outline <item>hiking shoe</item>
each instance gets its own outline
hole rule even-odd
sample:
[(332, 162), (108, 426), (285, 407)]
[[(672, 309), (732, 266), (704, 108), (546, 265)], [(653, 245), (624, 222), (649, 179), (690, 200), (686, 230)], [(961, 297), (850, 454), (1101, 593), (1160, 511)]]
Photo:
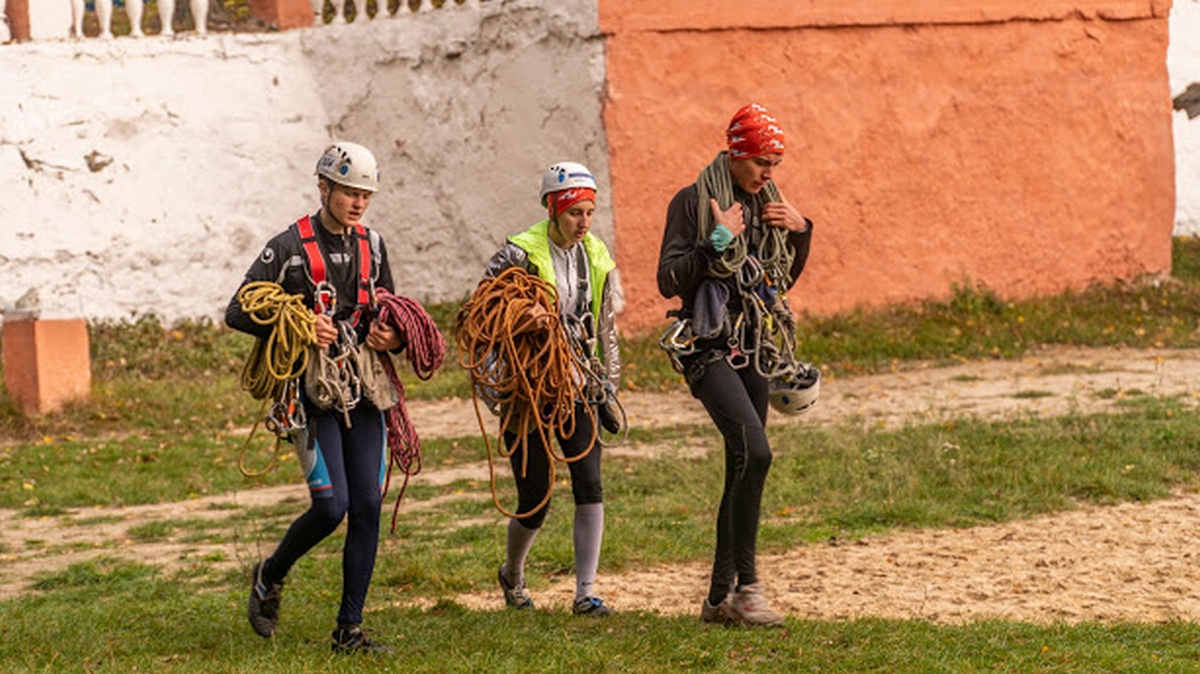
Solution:
[(498, 581), (504, 596), (506, 605), (518, 609), (534, 609), (534, 603), (523, 580), (519, 585), (514, 585), (509, 582), (502, 565), (498, 572)]
[(730, 613), (728, 597), (716, 605), (712, 605), (706, 597), (702, 602), (700, 617), (701, 622), (705, 623), (725, 625), (729, 624), (734, 621)]
[(357, 653), (370, 653), (389, 654), (395, 652), (392, 647), (372, 640), (361, 626), (355, 625), (348, 627), (340, 627), (334, 630), (331, 635), (332, 641), (332, 650), (336, 653), (348, 654)]
[(749, 584), (735, 591), (728, 603), (728, 612), (733, 622), (750, 626), (780, 626), (783, 622), (783, 618), (780, 614), (773, 610), (763, 593), (763, 589), (761, 583)]
[(592, 596), (588, 596), (575, 601), (572, 610), (574, 615), (597, 617), (610, 616), (613, 612), (610, 608), (606, 606), (600, 598)]
[(284, 584), (282, 580), (266, 582), (262, 574), (262, 565), (260, 561), (254, 568), (252, 574), (252, 586), (248, 603), (248, 616), (250, 624), (256, 633), (266, 639), (274, 635), (280, 609), (282, 589)]

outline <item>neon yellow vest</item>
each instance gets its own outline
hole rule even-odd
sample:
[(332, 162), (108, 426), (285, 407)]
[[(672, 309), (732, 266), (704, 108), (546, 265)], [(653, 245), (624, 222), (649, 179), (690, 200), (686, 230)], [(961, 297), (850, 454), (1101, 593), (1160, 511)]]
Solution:
[[(548, 233), (550, 220), (544, 220), (533, 225), (525, 231), (509, 237), (508, 241), (525, 251), (538, 276), (557, 289), (553, 263), (549, 247), (552, 243)], [(608, 274), (615, 267), (615, 263), (612, 259), (605, 245), (600, 239), (589, 232), (582, 240), (589, 265), (589, 281), (591, 288), (591, 311), (595, 320), (599, 322), (604, 285)]]

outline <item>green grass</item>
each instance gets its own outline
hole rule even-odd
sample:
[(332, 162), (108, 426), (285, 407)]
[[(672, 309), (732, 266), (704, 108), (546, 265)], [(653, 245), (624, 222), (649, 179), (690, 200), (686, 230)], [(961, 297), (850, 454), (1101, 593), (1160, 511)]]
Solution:
[[(790, 619), (780, 631), (703, 629), (692, 619), (625, 612), (607, 621), (573, 621), (562, 608), (530, 615), (467, 610), (451, 602), (457, 593), (490, 589), (503, 545), (504, 520), (495, 510), (486, 480), (462, 480), (448, 485), (410, 487), (405, 500), (439, 504), (409, 511), (383, 539), (367, 617), (376, 634), (399, 648), (397, 657), (370, 659), (373, 671), (1026, 672), (1190, 672), (1200, 660), (1200, 630), (1192, 623), (1036, 625), (986, 621), (960, 626), (874, 619), (826, 622)], [(767, 553), (832, 538), (851, 539), (901, 529), (960, 527), (1013, 520), (1095, 504), (1147, 501), (1198, 488), (1200, 416), (1187, 402), (1134, 391), (1100, 391), (1098, 396), (1122, 399), (1120, 414), (990, 422), (969, 420), (883, 429), (852, 419), (833, 427), (777, 426), (769, 430), (776, 457), (765, 499), (759, 550)], [(194, 546), (175, 570), (104, 556), (42, 574), (31, 591), (0, 603), (0, 671), (310, 672), (361, 668), (365, 663), (332, 658), (326, 646), (340, 583), (340, 531), (301, 560), (288, 584), (284, 629), (273, 643), (262, 641), (244, 626), (245, 569), (279, 537), (304, 504), (298, 499), (265, 507), (215, 506), (195, 521), (175, 518), (132, 525), (124, 535), (134, 541)], [(146, 317), (136, 322), (91, 324), (94, 391), (90, 399), (53, 414), (26, 420), (0, 393), (0, 506), (26, 517), (64, 516), (62, 526), (91, 527), (120, 523), (112, 517), (69, 517), (78, 506), (163, 503), (299, 481), (294, 456), (261, 479), (249, 480), (236, 470), (239, 458), (261, 467), (271, 452), (265, 432), (246, 448), (246, 433), (260, 411), (237, 384), (250, 339), (203, 321), (168, 326)], [(1003, 301), (979, 286), (963, 283), (948, 300), (800, 321), (801, 353), (835, 375), (903, 368), (909, 360), (944, 361), (1015, 356), (1046, 344), (1194, 348), (1200, 293), (1200, 244), (1176, 240), (1175, 279), (1016, 302)], [(608, 521), (601, 573), (708, 559), (723, 466), (716, 436), (710, 427), (635, 431), (629, 442), (708, 448), (696, 458), (609, 455), (604, 464)], [(557, 503), (528, 568), (535, 594), (551, 578), (571, 574), (569, 489), (560, 483)], [(650, 335), (624, 343), (625, 384), (639, 390), (679, 389), (680, 383)], [(481, 461), (482, 441), (472, 436), (424, 441), (427, 469)], [(411, 398), (463, 395), (470, 390), (451, 353), (447, 367), (428, 383), (406, 376)], [(0, 555), (60, 551), (47, 537), (0, 542)], [(429, 308), (447, 335), (458, 305), (452, 303)], [(235, 558), (202, 546), (233, 540)], [(502, 503), (515, 501), (511, 484), (499, 485)], [(410, 607), (413, 597), (434, 604), (428, 611)], [(96, 550), (106, 554), (121, 544), (110, 540)], [(1016, 395), (1036, 399), (1046, 392), (1030, 389)]]
[[(458, 592), (488, 590), (503, 547), (503, 520), (489, 503), (487, 482), (465, 481), (409, 491), (412, 501), (457, 497), (403, 516), (395, 534), (384, 534), (369, 620), (378, 635), (401, 647), (402, 657), (371, 664), (382, 671), (514, 671), (533, 662), (537, 671), (561, 671), (593, 661), (605, 671), (721, 670), (752, 671), (1186, 671), (1197, 650), (1200, 629), (1190, 624), (1042, 626), (989, 622), (954, 627), (902, 621), (863, 620), (837, 623), (790, 620), (782, 633), (697, 628), (694, 620), (633, 613), (600, 623), (573, 621), (560, 606), (548, 616), (468, 611), (449, 601)], [(1145, 398), (1122, 414), (1008, 422), (969, 421), (872, 431), (855, 424), (821, 429), (786, 426), (770, 430), (777, 456), (766, 496), (759, 549), (767, 553), (832, 538), (851, 539), (899, 528), (956, 527), (1017, 519), (1094, 503), (1146, 501), (1196, 487), (1200, 416), (1173, 400)], [(105, 663), (125, 671), (150, 667), (155, 671), (314, 671), (334, 666), (323, 641), (337, 600), (342, 532), (300, 561), (287, 592), (287, 630), (272, 645), (253, 636), (243, 625), (244, 577), (200, 556), (179, 573), (105, 557), (45, 575), (30, 594), (0, 604), (0, 661), (12, 671), (91, 671)], [(605, 460), (608, 520), (602, 573), (707, 558), (722, 469), (716, 440), (703, 429), (683, 428), (659, 435), (657, 442), (710, 444), (707, 455), (694, 459), (611, 456)], [(302, 504), (293, 502), (265, 510), (218, 510), (228, 519), (202, 528), (236, 539), (243, 570), (266, 543), (275, 541)], [(571, 574), (569, 506), (559, 505), (541, 535), (528, 571), (535, 594), (552, 577)], [(132, 528), (131, 537), (164, 541), (201, 528), (177, 520)], [(460, 462), (470, 449), (463, 441), (435, 440), (427, 445), (429, 463)], [(431, 598), (437, 606), (425, 612), (392, 603), (415, 597)], [(77, 478), (81, 493), (104, 482), (107, 471)], [(194, 464), (211, 466), (210, 473), (230, 472), (201, 453)], [(515, 495), (504, 485), (500, 497), (510, 504)], [(73, 495), (51, 505), (71, 507)], [(155, 478), (142, 474), (136, 481), (153, 485)]]
[[(138, 564), (104, 561), (74, 567), (45, 581), (43, 592), (24, 601), (25, 610), (8, 612), (0, 629), (0, 659), (8, 673), (114, 671), (193, 672), (303, 672), (348, 671), (411, 672), (807, 672), (853, 673), (1090, 672), (1193, 672), (1200, 653), (1195, 624), (1039, 626), (988, 621), (961, 626), (939, 626), (921, 622), (867, 619), (852, 621), (790, 621), (784, 630), (747, 631), (697, 627), (694, 618), (668, 618), (632, 612), (602, 621), (581, 621), (559, 613), (472, 612), (444, 602), (428, 610), (388, 609), (370, 614), (375, 635), (398, 647), (397, 655), (348, 659), (332, 656), (323, 637), (328, 628), (328, 616), (297, 609), (288, 614), (288, 629), (269, 643), (259, 639), (242, 622), (242, 592), (195, 592)], [(330, 601), (305, 585), (287, 590), (292, 607)]]

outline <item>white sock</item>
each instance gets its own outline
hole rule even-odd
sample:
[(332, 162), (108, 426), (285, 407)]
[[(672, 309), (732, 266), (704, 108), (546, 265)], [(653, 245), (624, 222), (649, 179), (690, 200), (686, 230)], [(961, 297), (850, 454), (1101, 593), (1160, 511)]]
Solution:
[(604, 513), (603, 502), (576, 506), (575, 512), (573, 536), (576, 573), (576, 600), (591, 596), (597, 573), (604, 525)]
[(516, 519), (510, 519), (506, 540), (506, 560), (503, 571), (509, 582), (518, 587), (524, 580), (523, 576), (526, 560), (539, 530), (526, 528)]

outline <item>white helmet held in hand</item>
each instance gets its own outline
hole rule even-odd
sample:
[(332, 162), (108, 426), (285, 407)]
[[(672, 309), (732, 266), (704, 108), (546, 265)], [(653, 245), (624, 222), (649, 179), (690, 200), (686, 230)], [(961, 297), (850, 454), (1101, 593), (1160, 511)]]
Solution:
[(543, 206), (547, 206), (547, 195), (553, 192), (581, 187), (597, 190), (596, 182), (589, 169), (581, 164), (572, 162), (561, 162), (553, 165), (547, 170), (543, 176), (540, 192), (540, 201)]
[(364, 146), (354, 143), (341, 141), (333, 143), (325, 149), (316, 167), (316, 175), (326, 178), (335, 183), (348, 187), (375, 192), (379, 185), (379, 172), (375, 156)]
[(817, 368), (810, 366), (802, 366), (801, 370), (795, 375), (771, 381), (769, 393), (769, 401), (772, 407), (781, 413), (788, 415), (797, 415), (806, 412), (816, 404), (819, 396), (820, 380), (820, 374)]

